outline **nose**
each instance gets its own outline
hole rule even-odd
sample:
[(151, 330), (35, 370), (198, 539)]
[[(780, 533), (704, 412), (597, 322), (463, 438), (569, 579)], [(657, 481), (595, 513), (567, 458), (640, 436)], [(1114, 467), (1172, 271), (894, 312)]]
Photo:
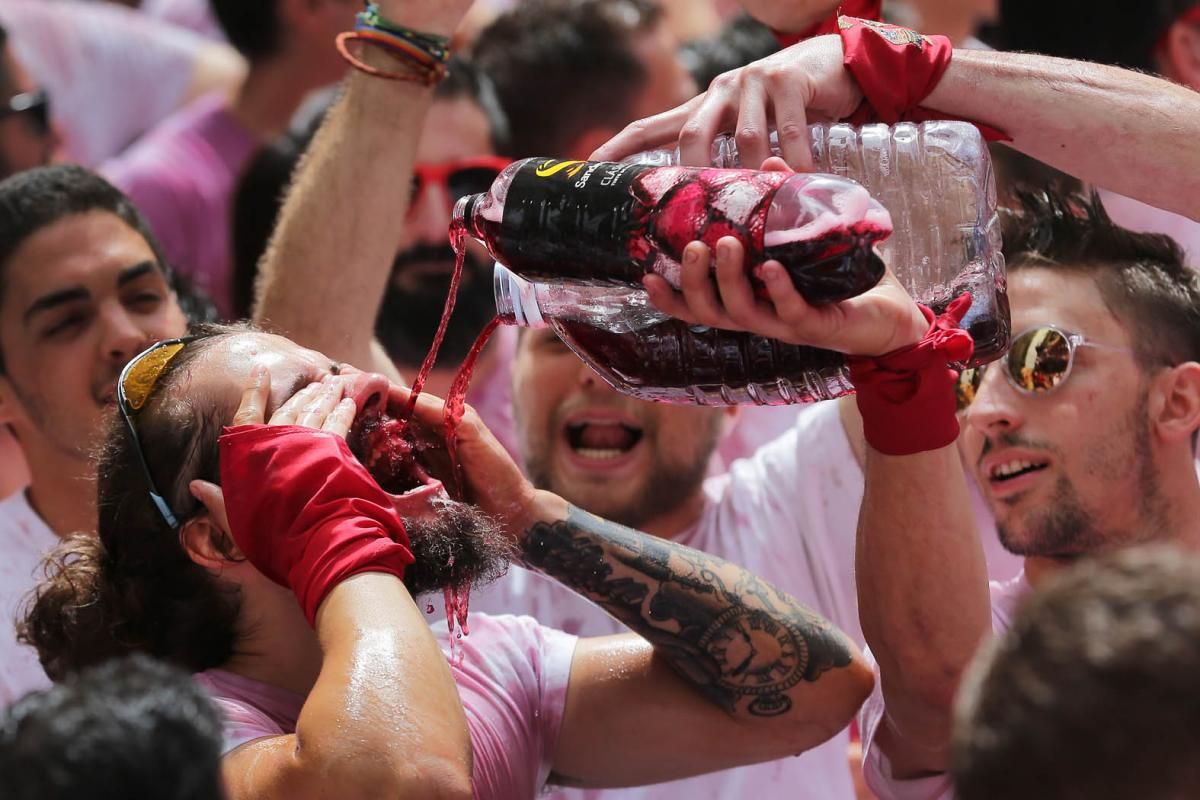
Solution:
[(997, 362), (984, 371), (980, 384), (973, 400), (966, 410), (966, 421), (969, 426), (986, 435), (992, 435), (1020, 428), (1024, 421), (1022, 408), (1025, 401), (1006, 380), (1002, 374), (1005, 364)]
[(136, 319), (119, 304), (115, 305), (102, 314), (101, 354), (119, 368), (125, 364), (136, 355), (148, 347), (156, 338), (152, 333), (139, 325)]
[(445, 185), (434, 183), (428, 183), (422, 185), (413, 203), (408, 226), (413, 235), (421, 242), (427, 244), (449, 244), (449, 229), (453, 204)]

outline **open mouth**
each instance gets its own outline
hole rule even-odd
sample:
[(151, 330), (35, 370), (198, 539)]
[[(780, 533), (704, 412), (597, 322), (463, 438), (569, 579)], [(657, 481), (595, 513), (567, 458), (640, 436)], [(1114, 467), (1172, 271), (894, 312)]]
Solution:
[(583, 420), (567, 423), (565, 427), (565, 433), (567, 444), (574, 453), (583, 458), (599, 461), (608, 461), (616, 459), (629, 453), (643, 440), (644, 432), (640, 427), (626, 422), (613, 419)]
[(1044, 470), (1049, 463), (1024, 460), (1015, 460), (994, 465), (989, 471), (988, 477), (990, 481), (1001, 483), (1013, 480), (1023, 476)]
[(453, 471), (445, 439), (441, 433), (413, 420), (402, 422), (396, 417), (402, 410), (392, 406), (383, 390), (374, 390), (358, 403), (360, 410), (346, 440), (353, 454), (367, 469), (384, 490), (394, 495), (407, 496), (441, 495), (445, 493), (444, 486), (454, 486), (454, 481), (446, 482), (439, 476), (451, 476)]

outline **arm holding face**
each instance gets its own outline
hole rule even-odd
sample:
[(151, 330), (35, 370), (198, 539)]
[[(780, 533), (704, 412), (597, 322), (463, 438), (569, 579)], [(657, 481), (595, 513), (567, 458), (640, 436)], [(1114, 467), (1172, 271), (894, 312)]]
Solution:
[[(222, 439), (222, 489), (197, 480), (192, 486), (218, 526), (232, 533), (245, 557), (262, 575), (292, 589), (314, 626), (323, 655), (319, 675), (302, 708), (293, 734), (258, 738), (227, 754), (222, 768), (232, 800), (279, 798), (471, 797), (471, 746), (464, 715), (448, 665), (422, 614), (400, 578), (411, 557), (403, 527), (390, 500), (350, 454), (343, 441), (354, 415), (354, 401), (342, 395), (347, 383), (334, 377), (300, 392), (276, 411), (269, 426), (261, 426), (270, 385), (264, 370), (246, 392), (235, 425)], [(286, 479), (272, 480), (271, 470), (253, 469), (260, 481), (236, 480), (229, 454), (284, 464)], [(311, 492), (286, 448), (303, 447), (305, 460), (323, 477), (319, 488)], [(230, 444), (233, 436), (249, 437), (240, 445)], [(257, 442), (256, 452), (246, 449), (246, 441)], [(321, 430), (305, 432), (296, 423)]]

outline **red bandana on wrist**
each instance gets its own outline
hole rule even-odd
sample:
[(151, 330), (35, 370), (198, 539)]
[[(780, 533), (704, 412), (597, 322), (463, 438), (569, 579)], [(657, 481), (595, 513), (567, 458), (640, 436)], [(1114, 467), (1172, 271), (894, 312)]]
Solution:
[(959, 373), (948, 364), (966, 362), (971, 358), (974, 343), (970, 335), (959, 327), (972, 302), (970, 294), (964, 294), (950, 303), (943, 315), (936, 317), (928, 307), (919, 306), (930, 323), (930, 329), (920, 341), (908, 347), (877, 357), (851, 357), (847, 359), (867, 442), (877, 451), (889, 455), (907, 455), (941, 448), (954, 442), (959, 432), (955, 386)]
[[(924, 108), (920, 104), (935, 88), (949, 66), (953, 53), (953, 45), (947, 37), (922, 35), (910, 29), (842, 15), (838, 20), (838, 28), (843, 42), (844, 64), (864, 93), (864, 102), (847, 120), (856, 125), (879, 121), (891, 125), (901, 121), (918, 122), (937, 119), (955, 119), (948, 115)], [(1011, 137), (999, 130), (972, 121), (988, 141), (1010, 141)]]

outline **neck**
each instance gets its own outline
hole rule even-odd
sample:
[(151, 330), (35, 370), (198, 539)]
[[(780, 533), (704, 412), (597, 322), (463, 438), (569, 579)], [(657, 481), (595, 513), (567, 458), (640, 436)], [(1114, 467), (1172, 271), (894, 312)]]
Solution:
[(322, 654), (316, 633), (308, 626), (291, 591), (272, 585), (265, 591), (244, 592), (240, 626), (241, 631), (234, 656), (221, 668), (259, 682), (307, 695), (316, 683), (322, 664)]
[(642, 527), (643, 531), (658, 537), (670, 540), (674, 539), (697, 524), (701, 517), (707, 500), (702, 487), (698, 487), (697, 491), (684, 502), (674, 508), (647, 521)]
[(236, 120), (259, 139), (268, 140), (286, 131), (291, 119), (309, 93), (323, 86), (322, 76), (314, 75), (311, 67), (302, 59), (283, 54), (253, 65), (231, 99), (231, 112)]
[(77, 532), (94, 533), (97, 523), (95, 474), (93, 465), (87, 459), (63, 457), (46, 457), (26, 451), (26, 457), (32, 481), (26, 491), (27, 498), (32, 508), (55, 534), (62, 538)]

